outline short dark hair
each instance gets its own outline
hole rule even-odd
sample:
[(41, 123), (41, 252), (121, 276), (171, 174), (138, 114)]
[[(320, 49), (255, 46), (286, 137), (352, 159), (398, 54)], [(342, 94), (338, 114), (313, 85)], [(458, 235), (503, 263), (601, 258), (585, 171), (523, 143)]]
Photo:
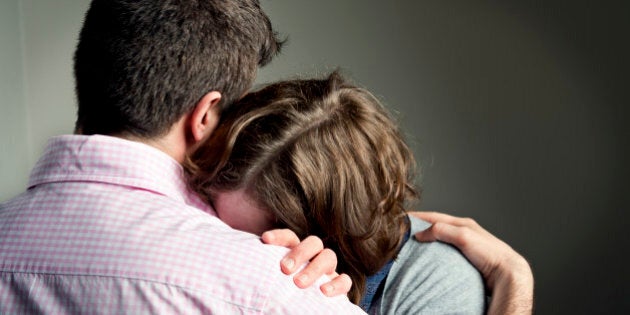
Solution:
[(299, 236), (316, 235), (322, 238), (326, 247), (333, 249), (339, 257), (338, 269), (352, 277), (353, 286), (349, 294), (350, 300), (357, 304), (364, 293), (367, 276), (375, 273), (397, 254), (408, 225), (405, 205), (419, 195), (413, 184), (415, 160), (395, 122), (388, 112), (370, 92), (347, 82), (337, 72), (322, 80), (296, 80), (275, 83), (246, 96), (222, 114), (220, 124), (210, 137), (191, 157), (186, 163), (190, 186), (210, 203), (219, 192), (243, 189), (259, 206), (275, 216), (278, 226), (291, 229)]
[(242, 96), (253, 84), (258, 66), (266, 65), (279, 50), (281, 43), (257, 0), (93, 0), (86, 15), (74, 58), (74, 70), (78, 103), (77, 131), (83, 134), (130, 135), (147, 138), (163, 135), (208, 92), (214, 90), (222, 93), (221, 108), (226, 106)]

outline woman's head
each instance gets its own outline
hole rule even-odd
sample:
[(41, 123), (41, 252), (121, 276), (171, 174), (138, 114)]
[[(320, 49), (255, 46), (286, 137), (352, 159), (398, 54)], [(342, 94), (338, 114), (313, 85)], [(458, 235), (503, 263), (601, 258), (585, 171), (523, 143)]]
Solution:
[[(414, 164), (413, 157), (394, 121), (371, 93), (346, 82), (336, 72), (322, 80), (298, 80), (275, 83), (248, 95), (222, 114), (220, 125), (208, 141), (191, 158), (191, 186), (210, 202), (214, 202), (220, 216), (224, 219), (220, 208), (233, 203), (234, 196), (245, 196), (246, 204), (263, 213), (258, 215), (268, 218), (270, 225), (257, 227), (261, 229), (271, 226), (290, 228), (300, 236), (317, 235), (339, 256), (339, 271), (350, 274), (355, 284), (350, 298), (357, 303), (365, 287), (365, 277), (377, 271), (396, 254), (406, 227), (405, 202), (416, 195), (412, 182)], [(233, 210), (225, 208), (234, 216), (225, 221), (234, 227), (243, 222)]]

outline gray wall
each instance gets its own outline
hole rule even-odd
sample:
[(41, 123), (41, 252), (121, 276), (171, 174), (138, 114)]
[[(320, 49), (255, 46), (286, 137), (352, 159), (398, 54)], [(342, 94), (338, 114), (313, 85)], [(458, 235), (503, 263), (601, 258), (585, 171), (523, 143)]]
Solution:
[(26, 175), (30, 167), (28, 162), (29, 154), (29, 143), (26, 108), (24, 107), (23, 82), (22, 34), (19, 17), (20, 9), (18, 0), (1, 0), (0, 6), (0, 128), (0, 201), (23, 190), (27, 180)]
[(85, 0), (56, 0), (52, 1), (32, 0), (21, 0), (22, 10), (22, 22), (24, 33), (24, 49), (25, 105), (29, 110), (31, 140), (33, 144), (33, 153), (38, 157), (50, 135), (66, 134), (73, 132), (76, 109), (74, 95), (74, 84), (72, 74), (72, 59), (79, 29), (89, 2)]
[[(291, 1), (262, 1), (277, 29), (290, 38), (284, 51), (271, 65), (260, 72), (259, 83), (301, 75), (323, 74), (339, 66), (345, 73), (380, 96), (388, 106), (400, 113), (401, 123), (422, 167), (423, 200), (418, 208), (439, 210), (474, 218), (526, 256), (532, 264), (536, 279), (536, 309), (539, 314), (627, 313), (630, 309), (630, 273), (626, 256), (630, 239), (622, 228), (628, 220), (628, 167), (623, 162), (628, 160), (627, 96), (629, 18), (627, 5), (604, 2), (549, 1), (534, 5), (527, 1), (374, 1), (295, 0)], [(15, 184), (22, 185), (28, 169), (38, 155), (47, 136), (71, 131), (74, 118), (71, 72), (71, 54), (87, 0), (25, 1), (3, 1), (0, 13), (0, 83), (2, 116), (0, 192), (3, 200), (16, 193)]]
[(72, 55), (82, 19), (89, 3), (87, 0), (58, 0), (52, 1), (30, 0), (0, 0), (0, 158), (0, 200), (4, 200), (24, 190), (27, 182), (27, 175), (41, 153), (48, 138), (53, 135), (72, 133), (76, 108), (74, 96), (72, 73)]

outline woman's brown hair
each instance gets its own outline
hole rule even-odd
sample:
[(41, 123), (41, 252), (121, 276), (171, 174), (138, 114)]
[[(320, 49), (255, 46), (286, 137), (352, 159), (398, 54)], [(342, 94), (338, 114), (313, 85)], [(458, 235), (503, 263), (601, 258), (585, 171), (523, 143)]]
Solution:
[(354, 282), (349, 294), (350, 300), (357, 304), (365, 291), (366, 277), (375, 273), (396, 255), (408, 226), (405, 209), (405, 202), (418, 195), (412, 184), (415, 163), (412, 154), (393, 119), (373, 95), (364, 89), (351, 85), (336, 72), (322, 80), (298, 80), (279, 82), (249, 94), (222, 114), (220, 125), (207, 142), (191, 157), (188, 167), (191, 187), (210, 203), (217, 192), (244, 189), (260, 207), (275, 215), (277, 226), (291, 229), (301, 238), (311, 235), (318, 235), (327, 247), (333, 249), (339, 257), (338, 271), (347, 273)]

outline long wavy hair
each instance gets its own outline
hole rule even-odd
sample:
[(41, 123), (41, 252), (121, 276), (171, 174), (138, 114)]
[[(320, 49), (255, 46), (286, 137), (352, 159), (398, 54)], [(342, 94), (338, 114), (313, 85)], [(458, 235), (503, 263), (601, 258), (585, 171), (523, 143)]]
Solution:
[(355, 304), (359, 302), (365, 290), (367, 276), (374, 274), (396, 255), (408, 226), (405, 209), (407, 201), (419, 196), (413, 184), (415, 161), (396, 124), (387, 111), (371, 93), (346, 81), (336, 71), (323, 80), (296, 80), (274, 83), (256, 92), (249, 94), (222, 114), (221, 122), (208, 141), (191, 156), (187, 166), (191, 187), (210, 203), (217, 192), (244, 189), (260, 207), (272, 213), (275, 217), (277, 226), (291, 229), (299, 236), (318, 235), (326, 246), (334, 250), (339, 258), (338, 271), (349, 274), (354, 284), (348, 296)]

